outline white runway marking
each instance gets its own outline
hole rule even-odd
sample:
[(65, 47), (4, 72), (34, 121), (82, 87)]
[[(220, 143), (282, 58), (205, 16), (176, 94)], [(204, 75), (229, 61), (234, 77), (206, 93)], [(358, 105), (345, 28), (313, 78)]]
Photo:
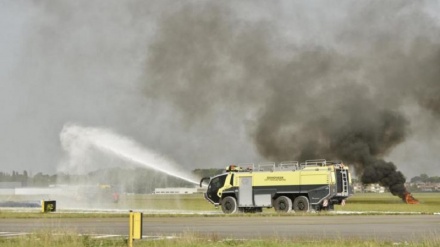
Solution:
[(16, 232), (0, 232), (0, 238), (14, 237), (21, 236), (29, 234), (30, 233)]
[[(78, 234), (78, 236), (89, 236), (93, 239), (97, 239), (116, 238), (127, 238), (129, 237), (125, 235), (105, 234), (101, 234), (103, 235), (97, 234), (89, 234), (91, 235), (83, 234)], [(21, 232), (0, 232), (0, 238), (11, 238), (28, 235), (32, 234), (33, 233)], [(178, 237), (174, 236), (152, 236), (142, 235), (142, 240), (152, 241), (155, 240), (174, 239)]]
[(124, 237), (121, 235), (95, 235), (91, 237), (94, 239), (98, 239), (109, 238), (120, 237)]

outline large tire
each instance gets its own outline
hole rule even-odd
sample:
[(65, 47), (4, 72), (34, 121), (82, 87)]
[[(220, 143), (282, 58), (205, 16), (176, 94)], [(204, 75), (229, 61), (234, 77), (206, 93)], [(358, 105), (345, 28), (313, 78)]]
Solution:
[(291, 211), (292, 207), (292, 203), (291, 199), (285, 196), (280, 196), (274, 200), (273, 205), (274, 208), (276, 212), (283, 213), (287, 213)]
[(237, 202), (235, 198), (230, 196), (226, 197), (222, 200), (222, 202), (221, 207), (223, 212), (226, 214), (233, 214), (237, 212), (238, 211)]
[(293, 208), (295, 211), (296, 212), (309, 212), (310, 208), (310, 204), (308, 198), (304, 196), (300, 196), (295, 198), (293, 204)]

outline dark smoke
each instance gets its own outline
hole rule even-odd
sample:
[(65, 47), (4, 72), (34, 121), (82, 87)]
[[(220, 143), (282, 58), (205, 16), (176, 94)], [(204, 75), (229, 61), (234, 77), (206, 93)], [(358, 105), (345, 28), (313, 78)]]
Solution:
[[(276, 16), (257, 20), (240, 18), (232, 5), (205, 3), (190, 4), (162, 18), (159, 22), (157, 36), (151, 46), (147, 65), (148, 85), (146, 91), (147, 95), (166, 101), (179, 109), (189, 126), (195, 122), (213, 118), (218, 114), (233, 112), (245, 115), (252, 114), (251, 121), (245, 121), (249, 134), (261, 155), (268, 159), (278, 161), (295, 159), (302, 160), (318, 158), (339, 159), (354, 166), (363, 183), (378, 183), (389, 188), (392, 194), (402, 197), (406, 191), (404, 186), (405, 178), (392, 162), (385, 161), (384, 157), (408, 136), (410, 121), (405, 114), (405, 106), (417, 104), (440, 116), (440, 40), (438, 27), (430, 16), (423, 12), (424, 2), (419, 4), (370, 1), (362, 6), (347, 4), (343, 12), (348, 15), (333, 27), (325, 22), (325, 18), (315, 23), (310, 19), (303, 25), (329, 25), (332, 29), (330, 42), (292, 42), (283, 35), (284, 30), (276, 25)], [(292, 14), (291, 25), (298, 25), (299, 20)]]
[(184, 118), (190, 122), (197, 121), (203, 116), (212, 116), (212, 109), (225, 107), (228, 112), (235, 108), (239, 110), (244, 106), (261, 99), (261, 84), (268, 70), (268, 63), (267, 59), (270, 55), (268, 40), (265, 35), (270, 33), (269, 27), (264, 22), (259, 25), (238, 20), (231, 9), (222, 4), (208, 3), (183, 6), (177, 13), (173, 13), (161, 20), (156, 38), (149, 48), (150, 55), (148, 59), (148, 73), (149, 79), (146, 89), (147, 96), (163, 99), (173, 104), (184, 112)]
[(328, 159), (341, 159), (350, 164), (354, 164), (358, 173), (362, 174), (361, 179), (363, 183), (378, 183), (389, 188), (392, 194), (403, 197), (405, 177), (397, 170), (394, 164), (380, 159), (385, 155), (395, 146), (405, 140), (408, 122), (403, 115), (397, 111), (383, 108), (369, 91), (367, 87), (351, 82), (349, 78), (340, 77), (339, 72), (343, 69), (358, 69), (356, 65), (358, 61), (346, 60), (338, 55), (320, 51), (303, 53), (268, 83), (274, 96), (266, 105), (263, 113), (258, 120), (255, 134), (255, 138), (258, 149), (263, 156), (278, 161), (286, 160), (296, 157), (300, 160), (304, 160), (324, 157)]

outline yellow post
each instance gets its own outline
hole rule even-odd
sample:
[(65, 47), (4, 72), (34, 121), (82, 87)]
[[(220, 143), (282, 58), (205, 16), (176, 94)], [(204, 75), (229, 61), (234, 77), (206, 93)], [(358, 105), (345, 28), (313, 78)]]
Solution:
[(133, 247), (133, 240), (136, 239), (142, 239), (142, 230), (143, 220), (142, 218), (143, 214), (139, 212), (132, 212), (130, 209), (129, 230), (129, 247)]
[(56, 210), (56, 201), (46, 201), (42, 200), (41, 203), (41, 210), (43, 213), (50, 212), (55, 212)]
[(130, 209), (129, 220), (129, 247), (133, 247), (133, 214), (131, 210)]

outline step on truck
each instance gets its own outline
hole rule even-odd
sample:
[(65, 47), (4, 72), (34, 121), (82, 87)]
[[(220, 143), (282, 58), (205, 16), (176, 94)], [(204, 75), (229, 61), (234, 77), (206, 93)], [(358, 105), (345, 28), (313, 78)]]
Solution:
[(224, 173), (211, 177), (202, 178), (200, 182), (201, 188), (205, 181), (209, 181), (207, 190), (204, 194), (205, 199), (216, 206), (221, 206), (222, 211), (227, 214), (231, 214), (239, 212), (262, 212), (263, 208), (274, 208), (276, 212), (286, 213), (291, 211), (302, 212), (329, 210), (333, 210), (335, 205), (345, 205), (346, 200), (353, 192), (349, 168), (339, 161), (327, 161), (323, 159), (317, 160), (308, 160), (303, 163), (295, 161), (283, 162), (278, 165), (271, 163), (258, 165), (248, 164), (231, 165), (226, 168)]

